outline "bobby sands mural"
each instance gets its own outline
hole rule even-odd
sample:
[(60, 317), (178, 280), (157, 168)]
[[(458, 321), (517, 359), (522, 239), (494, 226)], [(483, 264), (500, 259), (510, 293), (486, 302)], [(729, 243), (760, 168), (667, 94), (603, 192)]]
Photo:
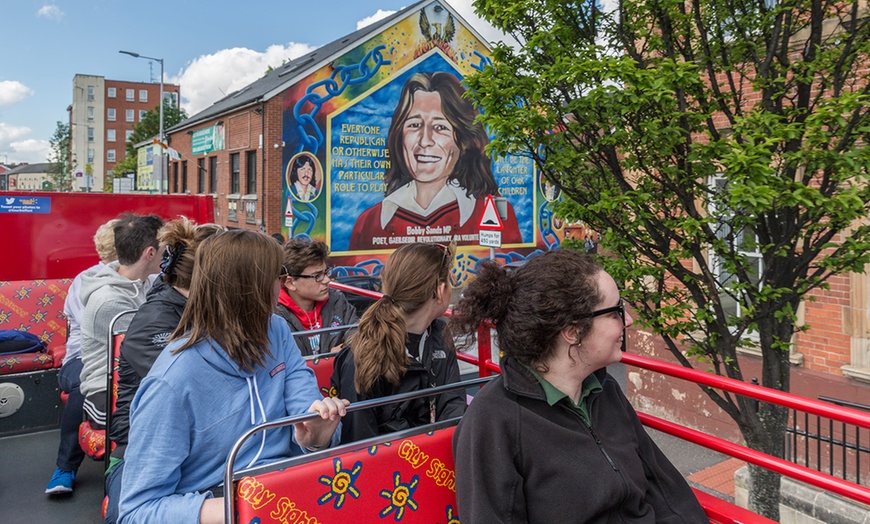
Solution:
[[(385, 174), (386, 189), (384, 199), (365, 211), (355, 223), (350, 240), (350, 250), (370, 249), (404, 243), (396, 240), (428, 234), (443, 236), (443, 240), (466, 244), (477, 243), (476, 235), (487, 195), (498, 195), (498, 186), (492, 172), (492, 163), (483, 150), (490, 140), (481, 124), (474, 122), (477, 112), (470, 101), (462, 98), (465, 89), (453, 74), (447, 72), (415, 73), (404, 85), (390, 125), (387, 142), (391, 166)], [(514, 208), (509, 203), (503, 233), (503, 243), (522, 243)]]
[(500, 197), (503, 212), (502, 246), (527, 252), (544, 246), (541, 241), (536, 171), (530, 159), (521, 157), (488, 158), (484, 151), (491, 138), (475, 118), (480, 112), (464, 97), (463, 77), (487, 65), (489, 52), (474, 33), (438, 2), (434, 2), (389, 24), (364, 42), (356, 44), (299, 80), (285, 92), (283, 120), (284, 154), (284, 201), (292, 203), (293, 221), (288, 236), (323, 239), (343, 262), (363, 266), (410, 242), (456, 242), (470, 258), (489, 253), (479, 248), (479, 226), (487, 196)]

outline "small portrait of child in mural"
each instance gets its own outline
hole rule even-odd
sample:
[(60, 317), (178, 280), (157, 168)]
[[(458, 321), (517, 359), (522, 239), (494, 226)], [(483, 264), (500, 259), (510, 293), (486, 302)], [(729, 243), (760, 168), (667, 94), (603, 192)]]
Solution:
[(561, 195), (561, 189), (557, 186), (544, 178), (543, 172), (541, 172), (540, 177), (540, 186), (542, 190), (543, 195), (546, 200), (552, 202), (558, 200)]
[(316, 199), (320, 192), (323, 180), (323, 171), (319, 160), (312, 154), (305, 151), (294, 156), (288, 164), (286, 175), (286, 181), (291, 193), (296, 200), (303, 202), (308, 202)]
[[(384, 176), (386, 187), (384, 199), (363, 212), (355, 223), (350, 240), (351, 251), (379, 247), (372, 237), (386, 238), (406, 235), (416, 228), (429, 228), (453, 236), (477, 234), (487, 195), (499, 196), (499, 189), (492, 170), (492, 162), (483, 151), (490, 140), (483, 126), (474, 119), (480, 114), (470, 101), (463, 98), (465, 88), (456, 76), (448, 72), (414, 73), (403, 86), (388, 132), (387, 143), (391, 164)], [(505, 244), (522, 242), (515, 212), (508, 202), (502, 237)], [(471, 244), (477, 241), (459, 241), (458, 244)]]

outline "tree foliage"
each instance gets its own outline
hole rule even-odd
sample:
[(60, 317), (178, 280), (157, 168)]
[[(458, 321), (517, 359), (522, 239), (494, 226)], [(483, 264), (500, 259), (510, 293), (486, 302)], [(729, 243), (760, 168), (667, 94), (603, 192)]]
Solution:
[[(496, 136), (491, 152), (530, 155), (549, 181), (558, 185), (569, 198), (556, 211), (569, 220), (581, 220), (599, 231), (611, 256), (603, 261), (607, 270), (625, 285), (625, 297), (636, 309), (640, 323), (660, 334), (673, 354), (685, 367), (693, 364), (683, 351), (716, 372), (743, 381), (737, 348), (751, 346), (762, 352), (762, 385), (789, 391), (789, 351), (797, 325), (796, 313), (803, 298), (838, 272), (862, 272), (870, 259), (868, 167), (870, 163), (869, 21), (866, 4), (856, 0), (691, 0), (623, 0), (609, 13), (596, 3), (549, 0), (475, 0), (477, 12), (521, 43), (518, 47), (496, 45), (493, 66), (465, 79), (484, 113), (482, 119)], [(709, 389), (705, 392), (736, 421), (749, 446), (781, 457), (786, 411)], [(754, 489), (750, 501), (755, 510), (776, 518), (779, 481), (753, 469)]]
[[(135, 172), (137, 168), (137, 153), (134, 145), (159, 136), (159, 105), (153, 109), (146, 112), (143, 118), (135, 125), (130, 138), (125, 145), (126, 157), (114, 166), (114, 173), (119, 176), (124, 173)], [(170, 100), (164, 100), (164, 131), (188, 118), (186, 111), (182, 108), (175, 106)]]
[(58, 121), (54, 132), (49, 142), (51, 148), (48, 160), (50, 164), (48, 171), (49, 177), (54, 190), (67, 192), (72, 190), (73, 177), (72, 176), (72, 161), (70, 125), (62, 122)]

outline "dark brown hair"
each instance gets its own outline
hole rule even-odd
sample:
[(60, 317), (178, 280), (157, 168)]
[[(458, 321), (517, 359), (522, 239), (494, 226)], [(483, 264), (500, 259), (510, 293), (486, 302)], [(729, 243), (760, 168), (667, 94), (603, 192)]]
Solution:
[(596, 278), (603, 269), (592, 257), (570, 250), (556, 250), (530, 258), (526, 264), (510, 273), (496, 263), (486, 262), (482, 264), (477, 276), (466, 288), (449, 321), (451, 333), (468, 336), (473, 339), (482, 320), (490, 320), (495, 323), (500, 349), (505, 355), (517, 358), (521, 362), (546, 371), (545, 363), (553, 356), (560, 331), (572, 324), (577, 326), (580, 340), (588, 333), (593, 322), (592, 318), (578, 319), (594, 310), (601, 300)]
[(465, 89), (455, 75), (446, 72), (418, 73), (411, 76), (403, 87), (399, 101), (393, 115), (388, 135), (388, 146), (391, 162), (391, 166), (384, 177), (387, 185), (386, 196), (411, 181), (413, 177), (405, 159), (402, 129), (413, 105), (415, 92), (438, 92), (441, 97), (441, 110), (454, 129), (454, 139), (459, 150), (458, 160), (448, 180), (456, 180), (469, 196), (480, 198), (490, 194), (498, 194), (498, 187), (492, 172), (491, 161), (486, 155), (484, 150), (490, 140), (483, 126), (474, 120), (479, 113), (471, 101), (463, 98)]
[(321, 241), (312, 241), (292, 238), (287, 240), (283, 247), (284, 251), (284, 263), (290, 275), (299, 275), (309, 266), (328, 263), (328, 258), (330, 251), (327, 245)]
[(385, 296), (368, 308), (361, 318), (358, 330), (352, 339), (351, 346), (354, 354), (355, 372), (355, 388), (360, 393), (368, 392), (382, 378), (393, 384), (398, 384), (407, 368), (408, 362), (405, 347), (407, 332), (403, 313), (410, 314), (418, 310), (435, 294), (440, 283), (449, 283), (449, 274), (453, 265), (454, 247), (437, 244), (414, 243), (402, 246), (390, 255), (382, 272), (383, 290)]
[(275, 282), (281, 271), (283, 255), (281, 248), (270, 236), (250, 230), (231, 230), (207, 238), (198, 248), (188, 302), (172, 338), (189, 337), (175, 352), (180, 352), (207, 338), (211, 338), (221, 346), (241, 370), (251, 371), (263, 364), (269, 351), (268, 329), (275, 302)]

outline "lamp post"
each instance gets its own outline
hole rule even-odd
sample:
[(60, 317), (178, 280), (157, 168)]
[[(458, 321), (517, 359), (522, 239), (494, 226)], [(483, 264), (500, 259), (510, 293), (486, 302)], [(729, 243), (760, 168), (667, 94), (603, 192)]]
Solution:
[(166, 158), (164, 148), (165, 141), (164, 130), (164, 100), (163, 86), (164, 66), (164, 59), (144, 56), (134, 52), (120, 50), (119, 53), (128, 55), (136, 58), (140, 58), (159, 62), (160, 66), (160, 78), (159, 121), (159, 132), (158, 137), (160, 144), (160, 153), (161, 177), (159, 183), (159, 194), (163, 194), (163, 184), (168, 175), (166, 167)]

